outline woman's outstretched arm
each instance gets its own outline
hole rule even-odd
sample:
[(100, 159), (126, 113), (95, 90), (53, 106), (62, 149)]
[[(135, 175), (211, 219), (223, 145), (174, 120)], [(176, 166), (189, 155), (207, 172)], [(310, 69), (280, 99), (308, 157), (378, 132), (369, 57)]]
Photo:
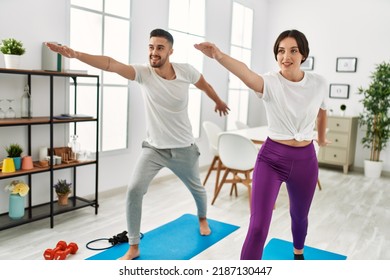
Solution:
[(263, 92), (264, 82), (263, 78), (261, 76), (249, 69), (247, 65), (240, 61), (235, 59), (224, 53), (215, 45), (211, 43), (207, 42), (202, 42), (204, 43), (196, 44), (193, 46), (207, 56), (216, 60), (223, 66), (228, 70), (235, 75), (250, 88), (256, 92)]

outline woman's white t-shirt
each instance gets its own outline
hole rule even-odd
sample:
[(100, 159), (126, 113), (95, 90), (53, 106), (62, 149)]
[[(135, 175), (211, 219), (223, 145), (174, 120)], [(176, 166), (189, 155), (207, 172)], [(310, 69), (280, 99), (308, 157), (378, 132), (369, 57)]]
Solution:
[(257, 93), (258, 96), (263, 99), (268, 122), (269, 138), (277, 140), (287, 140), (294, 139), (298, 141), (312, 140), (314, 134), (315, 122), (320, 108), (326, 111), (328, 97), (327, 82), (323, 77), (315, 73), (305, 72), (304, 77), (300, 82), (293, 82), (286, 79), (278, 72), (270, 72), (260, 76), (264, 79), (264, 88), (263, 93)]
[(187, 147), (195, 142), (192, 132), (192, 127), (188, 115), (188, 103), (189, 85), (197, 83), (202, 75), (191, 65), (184, 63), (172, 63), (176, 77), (174, 80), (167, 80), (159, 76), (150, 65), (132, 65), (136, 72), (135, 80), (140, 84), (143, 90), (146, 111), (147, 131), (147, 136), (146, 141), (151, 145), (157, 148), (163, 149)]

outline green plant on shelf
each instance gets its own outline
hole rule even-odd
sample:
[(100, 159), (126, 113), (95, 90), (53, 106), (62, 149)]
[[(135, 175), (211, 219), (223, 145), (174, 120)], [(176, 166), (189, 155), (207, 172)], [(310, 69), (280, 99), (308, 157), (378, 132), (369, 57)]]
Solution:
[(22, 55), (25, 53), (25, 49), (22, 42), (17, 40), (13, 38), (9, 38), (7, 39), (3, 39), (1, 44), (0, 46), (0, 50), (3, 54), (18, 55)]
[(16, 144), (11, 144), (5, 148), (6, 151), (8, 155), (8, 157), (14, 158), (15, 157), (21, 157), (22, 152), (23, 154), (23, 149), (20, 145), (15, 143)]
[(59, 179), (57, 183), (53, 186), (55, 190), (58, 195), (62, 195), (69, 194), (71, 191), (71, 186), (72, 184), (67, 182), (66, 179), (62, 180)]

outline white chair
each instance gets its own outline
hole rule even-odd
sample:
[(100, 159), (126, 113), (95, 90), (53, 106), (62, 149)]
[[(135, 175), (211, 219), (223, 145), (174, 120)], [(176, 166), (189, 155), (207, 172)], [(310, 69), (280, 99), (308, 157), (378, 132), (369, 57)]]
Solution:
[(248, 128), (250, 127), (246, 124), (242, 122), (237, 120), (235, 123), (237, 129), (243, 129)]
[(208, 170), (207, 174), (203, 183), (203, 185), (205, 185), (212, 171), (217, 171), (214, 191), (214, 195), (217, 189), (219, 181), (220, 171), (224, 169), (224, 167), (220, 159), (218, 149), (218, 140), (219, 134), (223, 132), (223, 131), (219, 126), (214, 123), (210, 121), (204, 121), (203, 123), (203, 127), (206, 133), (206, 135), (208, 139), (209, 144), (209, 148), (212, 153), (214, 156), (211, 164)]
[[(249, 139), (247, 137), (232, 133), (226, 132), (220, 134), (218, 144), (219, 157), (226, 169), (217, 189), (211, 204), (213, 205), (222, 187), (226, 183), (232, 183), (232, 186), (230, 196), (235, 189), (237, 197), (237, 183), (242, 183), (248, 188), (249, 206), (251, 203), (251, 185), (252, 181), (251, 174), (254, 168), (257, 157), (258, 150), (254, 143)], [(234, 177), (231, 179), (226, 179), (231, 172)], [(245, 175), (242, 177), (239, 175)]]
[[(237, 129), (246, 129), (251, 127), (246, 124), (240, 121), (236, 121), (235, 124)], [(258, 150), (260, 150), (260, 147), (261, 149), (262, 144), (254, 142)]]

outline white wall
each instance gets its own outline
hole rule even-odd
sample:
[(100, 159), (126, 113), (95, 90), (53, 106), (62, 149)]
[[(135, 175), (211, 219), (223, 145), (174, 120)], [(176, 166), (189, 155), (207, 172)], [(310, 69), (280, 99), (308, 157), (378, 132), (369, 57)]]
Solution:
[[(35, 1), (19, 0), (1, 0), (0, 5), (0, 39), (12, 37), (22, 41), (26, 50), (21, 62), (21, 67), (27, 69), (41, 69), (41, 49), (43, 41), (53, 41), (64, 42), (68, 41), (68, 8), (67, 1), (61, 1), (39, 0)], [(27, 78), (26, 76), (0, 75), (0, 99), (7, 98), (16, 99), (13, 103), (16, 113), (20, 117), (20, 101)], [(47, 77), (32, 77), (33, 111), (34, 116), (49, 115), (49, 81)], [(27, 145), (26, 130), (20, 127), (0, 128), (0, 160), (6, 156), (4, 147), (14, 142), (20, 143), (26, 149)], [(33, 199), (34, 203), (46, 202), (49, 196), (50, 186), (48, 186), (48, 172), (44, 175), (37, 175), (33, 177), (34, 186)], [(33, 134), (33, 144), (35, 148), (32, 154), (34, 159), (38, 159), (38, 146), (49, 146), (48, 126), (35, 126), (32, 128)], [(54, 79), (54, 85), (56, 92), (56, 109), (63, 111), (60, 107), (65, 108), (65, 79)], [(0, 213), (8, 212), (8, 196), (4, 191), (4, 187), (9, 180), (0, 180)], [(63, 126), (58, 126), (54, 129), (57, 137), (53, 140), (56, 146), (61, 146), (67, 143)], [(4, 67), (4, 59), (0, 54), (0, 67)]]
[[(252, 66), (255, 71), (262, 73), (277, 67), (272, 51), (272, 47), (277, 35), (283, 30), (295, 28), (304, 32), (310, 41), (311, 53), (315, 58), (315, 70), (326, 77), (331, 83), (347, 83), (351, 85), (350, 97), (346, 102), (348, 114), (357, 114), (362, 108), (355, 93), (358, 86), (366, 86), (369, 82), (368, 77), (375, 64), (389, 59), (390, 40), (389, 33), (390, 19), (387, 14), (390, 9), (390, 1), (384, 0), (339, 1), (333, 0), (271, 0), (239, 0), (237, 1), (254, 9), (254, 28)], [(67, 44), (69, 40), (69, 15), (68, 10), (69, 0), (52, 1), (48, 0), (1, 0), (0, 5), (0, 39), (14, 37), (24, 42), (27, 51), (23, 58), (22, 67), (28, 69), (41, 69), (41, 43), (50, 40)], [(145, 135), (145, 120), (143, 102), (140, 89), (136, 83), (130, 83), (129, 130), (129, 148), (122, 151), (101, 153), (99, 173), (99, 189), (102, 191), (126, 185), (134, 168), (137, 157), (141, 150), (141, 143)], [(147, 48), (149, 32), (156, 27), (167, 28), (168, 22), (168, 0), (132, 0), (132, 16), (130, 57), (132, 62), (147, 62)], [(215, 43), (223, 50), (228, 52), (230, 43), (231, 11), (232, 0), (208, 0), (206, 4), (207, 9), (206, 24), (206, 39)], [(226, 99), (228, 72), (214, 61), (204, 57), (204, 75), (225, 101)], [(24, 82), (24, 77), (0, 77), (0, 98), (10, 95), (20, 98)], [(261, 125), (266, 123), (262, 102), (253, 95), (250, 98), (249, 125)], [(358, 58), (358, 69), (356, 73), (335, 73), (336, 56), (353, 56)], [(212, 120), (225, 128), (225, 119), (214, 113), (214, 105), (206, 96), (202, 97), (201, 120)], [(34, 111), (45, 113), (46, 103), (47, 82), (43, 79), (37, 79), (34, 84), (36, 88), (34, 98), (41, 100), (34, 107)], [(15, 139), (22, 139), (24, 134), (13, 128), (0, 129), (0, 147)], [(205, 167), (212, 161), (203, 129), (200, 138), (197, 142), (201, 150), (200, 165)], [(94, 172), (92, 167), (85, 169), (82, 175), (78, 176), (78, 185), (87, 184)], [(358, 140), (358, 145), (355, 165), (361, 167), (368, 152), (362, 149)], [(34, 142), (48, 146), (48, 140), (43, 128), (37, 128), (39, 136), (34, 137)], [(382, 153), (386, 171), (390, 171), (390, 147)], [(0, 213), (7, 210), (7, 196), (0, 190)], [(33, 202), (40, 202), (40, 192), (47, 192), (46, 188), (34, 190)], [(61, 90), (65, 83), (61, 80), (56, 82), (59, 94), (64, 96), (65, 92)], [(331, 107), (338, 108), (340, 101), (332, 100)], [(0, 148), (0, 158), (5, 157), (5, 151)], [(4, 67), (4, 59), (0, 57), (0, 67)], [(0, 189), (4, 186), (4, 181), (0, 181)], [(171, 174), (168, 170), (159, 175)], [(64, 136), (58, 142), (67, 141)]]

